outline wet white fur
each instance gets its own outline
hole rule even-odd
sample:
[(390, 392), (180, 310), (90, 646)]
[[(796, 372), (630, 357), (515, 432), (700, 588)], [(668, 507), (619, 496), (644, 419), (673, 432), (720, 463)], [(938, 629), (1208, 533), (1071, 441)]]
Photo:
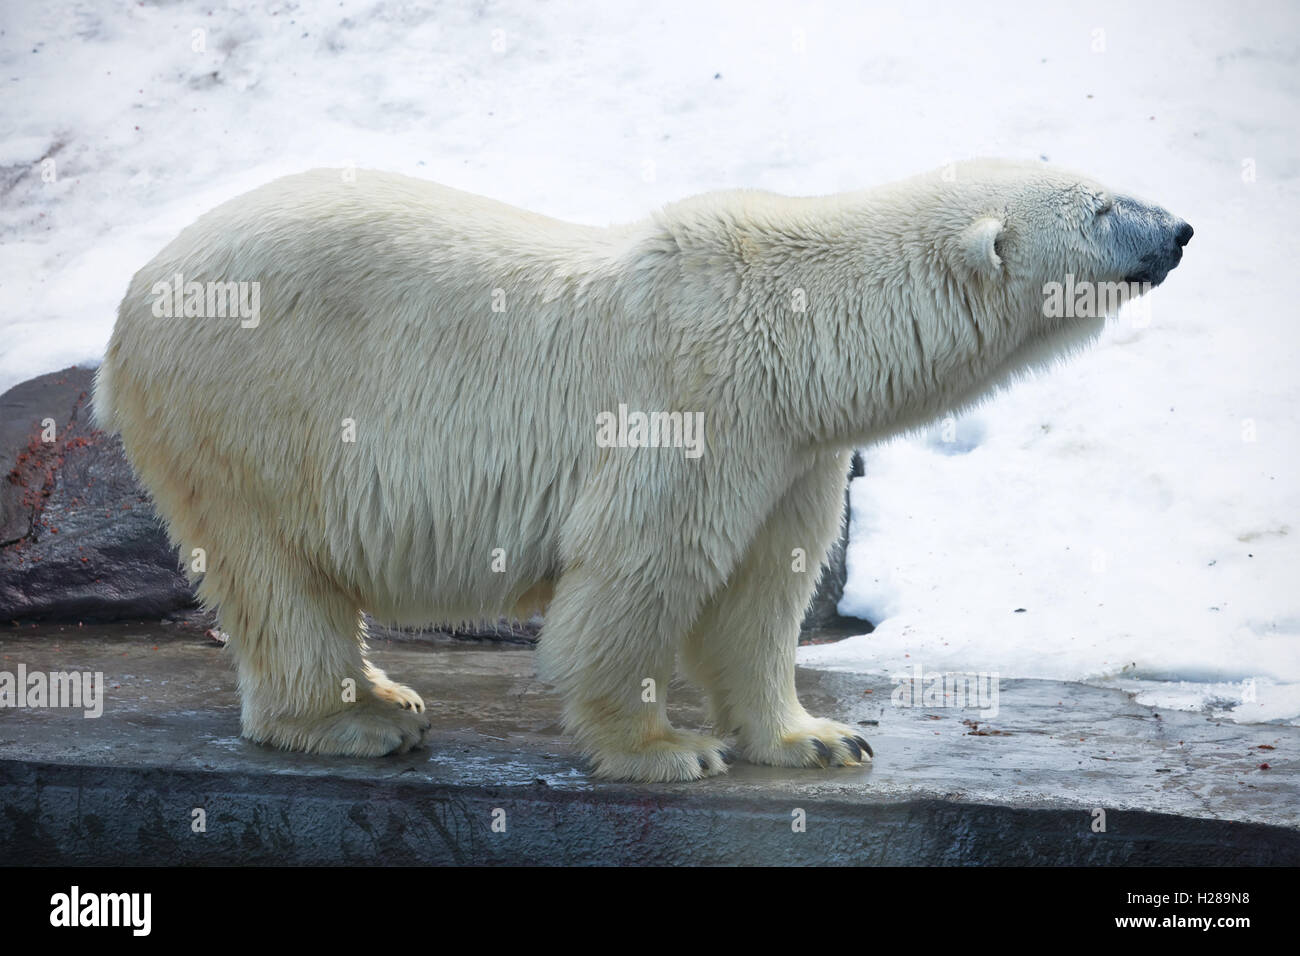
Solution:
[[(855, 762), (853, 728), (807, 714), (794, 695), (794, 652), (800, 620), (840, 521), (848, 450), (924, 423), (1097, 332), (1100, 322), (1042, 318), (1042, 284), (1070, 271), (1083, 278), (1118, 280), (1126, 267), (1088, 228), (1102, 187), (1046, 167), (986, 161), (868, 191), (813, 199), (744, 191), (709, 194), (672, 205), (647, 220), (613, 229), (572, 225), (403, 175), (319, 170), (274, 181), (201, 217), (133, 278), (97, 380), (95, 406), (101, 422), (120, 431), (129, 457), (188, 563), (193, 548), (207, 553), (199, 594), (218, 610), (239, 670), (244, 734), (275, 745), (324, 753), (381, 754), (418, 744), (426, 726), (418, 697), (366, 663), (360, 611), (401, 626), (488, 618), (549, 600), (540, 648), (542, 671), (563, 694), (565, 721), (601, 776), (646, 780), (682, 780), (724, 771), (722, 739), (673, 729), (664, 710), (676, 658), (709, 693), (716, 731), (752, 761), (789, 766)], [(674, 448), (598, 448), (595, 416), (623, 404), (632, 409), (705, 413), (705, 454), (693, 461)], [(261, 324), (243, 329), (238, 319), (155, 319), (151, 288), (179, 273), (188, 281), (260, 281)], [(808, 555), (808, 570), (793, 571), (795, 548)], [(355, 420), (356, 442), (344, 442), (344, 419)], [(357, 702), (343, 700), (348, 678), (358, 685)]]

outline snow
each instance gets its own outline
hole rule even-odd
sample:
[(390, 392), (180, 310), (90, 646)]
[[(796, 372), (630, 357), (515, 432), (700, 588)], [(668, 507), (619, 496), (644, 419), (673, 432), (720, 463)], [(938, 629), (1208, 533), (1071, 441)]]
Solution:
[(1300, 603), (1297, 593), (1297, 342), (1287, 277), (1296, 260), (1300, 14), (1288, 3), (1070, 5), (926, 3), (886, 10), (855, 4), (338, 3), (173, 2), (119, 5), (61, 1), (4, 5), (0, 17), (0, 391), (37, 373), (99, 359), (129, 276), (199, 212), (286, 171), (349, 163), (415, 174), (563, 218), (599, 224), (636, 218), (662, 203), (708, 189), (749, 186), (803, 195), (863, 187), (978, 154), (1051, 160), (1165, 205), (1197, 228), (1183, 264), (1146, 303), (1115, 320), (1098, 348), (1047, 375), (1018, 385), (952, 425), (866, 451), (869, 479), (854, 483), (850, 580), (841, 609), (880, 622), (874, 634), (801, 651), (802, 663), (860, 671), (958, 670), (1114, 684), (1150, 703), (1248, 720), (1300, 719)]

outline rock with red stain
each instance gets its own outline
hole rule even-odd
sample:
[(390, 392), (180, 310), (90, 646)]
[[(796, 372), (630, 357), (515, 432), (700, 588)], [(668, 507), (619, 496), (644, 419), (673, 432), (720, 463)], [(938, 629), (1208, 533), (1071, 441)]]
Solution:
[(193, 593), (179, 569), (178, 560), (121, 451), (120, 441), (93, 428), (89, 408), (93, 371), (73, 367), (20, 384), (0, 397), (0, 620), (101, 620), (156, 617), (193, 605)]
[(44, 375), (20, 384), (0, 396), (0, 546), (13, 543), (31, 533), (34, 515), (40, 510), (51, 488), (66, 430), (89, 394), (93, 372), (73, 367)]

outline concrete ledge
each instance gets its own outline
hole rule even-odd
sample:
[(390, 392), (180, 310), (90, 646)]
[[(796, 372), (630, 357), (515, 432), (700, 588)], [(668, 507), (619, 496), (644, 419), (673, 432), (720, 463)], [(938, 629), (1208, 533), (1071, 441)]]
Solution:
[[(395, 642), (375, 649), (380, 664), (424, 693), (435, 727), (430, 750), (376, 761), (333, 760), (274, 752), (240, 740), (233, 675), (221, 649), (180, 627), (106, 625), (0, 631), (0, 670), (102, 670), (109, 688), (103, 717), (91, 720), (68, 710), (0, 710), (0, 860), (20, 864), (858, 864), (1275, 865), (1300, 863), (1300, 811), (1295, 774), (1298, 728), (1221, 725), (1194, 714), (1154, 714), (1115, 691), (1034, 681), (1004, 683), (995, 736), (973, 736), (962, 720), (979, 719), (973, 712), (889, 707), (889, 685), (842, 673), (800, 672), (801, 695), (810, 709), (863, 725), (878, 754), (873, 768), (792, 772), (737, 763), (728, 776), (693, 784), (646, 786), (593, 782), (557, 730), (558, 701), (533, 678), (531, 651), (445, 642), (431, 646)], [(685, 726), (701, 722), (701, 701), (687, 688), (672, 688), (674, 719)], [(1106, 832), (1091, 832), (1094, 807), (1106, 811)], [(206, 833), (191, 830), (195, 807), (206, 812)], [(791, 830), (796, 808), (807, 814), (806, 833)], [(1260, 770), (1259, 744), (1267, 744), (1270, 770)], [(506, 832), (492, 829), (502, 813)]]
[[(1107, 834), (1091, 834), (1086, 816), (1077, 810), (1022, 808), (921, 799), (897, 802), (850, 803), (842, 800), (768, 800), (676, 794), (650, 795), (638, 790), (565, 791), (545, 787), (471, 787), (333, 779), (310, 782), (290, 776), (141, 768), (81, 767), (5, 761), (0, 764), (0, 800), (5, 816), (0, 845), (6, 863), (67, 865), (248, 864), (271, 865), (373, 864), (928, 865), (1294, 865), (1300, 858), (1300, 835), (1285, 829), (1136, 811), (1110, 813)], [(786, 806), (806, 805), (808, 832), (793, 833)], [(194, 807), (209, 808), (207, 834), (189, 832)], [(492, 832), (493, 813), (505, 810), (506, 832)]]

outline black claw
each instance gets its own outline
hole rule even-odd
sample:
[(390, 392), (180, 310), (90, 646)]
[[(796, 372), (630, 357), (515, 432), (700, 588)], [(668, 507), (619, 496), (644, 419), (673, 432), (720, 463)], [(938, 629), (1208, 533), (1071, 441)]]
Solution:
[(708, 771), (709, 769), (709, 764), (705, 757), (701, 755), (698, 758), (698, 760), (701, 770)]
[(865, 753), (870, 757), (874, 758), (874, 753), (868, 742), (863, 737), (856, 737), (855, 739)]
[(729, 765), (733, 763), (736, 758), (734, 752), (730, 750), (720, 751), (720, 757), (725, 764)]
[(812, 738), (812, 744), (820, 759), (825, 763), (829, 763), (831, 759), (831, 752), (827, 746), (818, 738)]
[(843, 736), (842, 740), (848, 747), (855, 761), (861, 761), (863, 751), (855, 739)]

